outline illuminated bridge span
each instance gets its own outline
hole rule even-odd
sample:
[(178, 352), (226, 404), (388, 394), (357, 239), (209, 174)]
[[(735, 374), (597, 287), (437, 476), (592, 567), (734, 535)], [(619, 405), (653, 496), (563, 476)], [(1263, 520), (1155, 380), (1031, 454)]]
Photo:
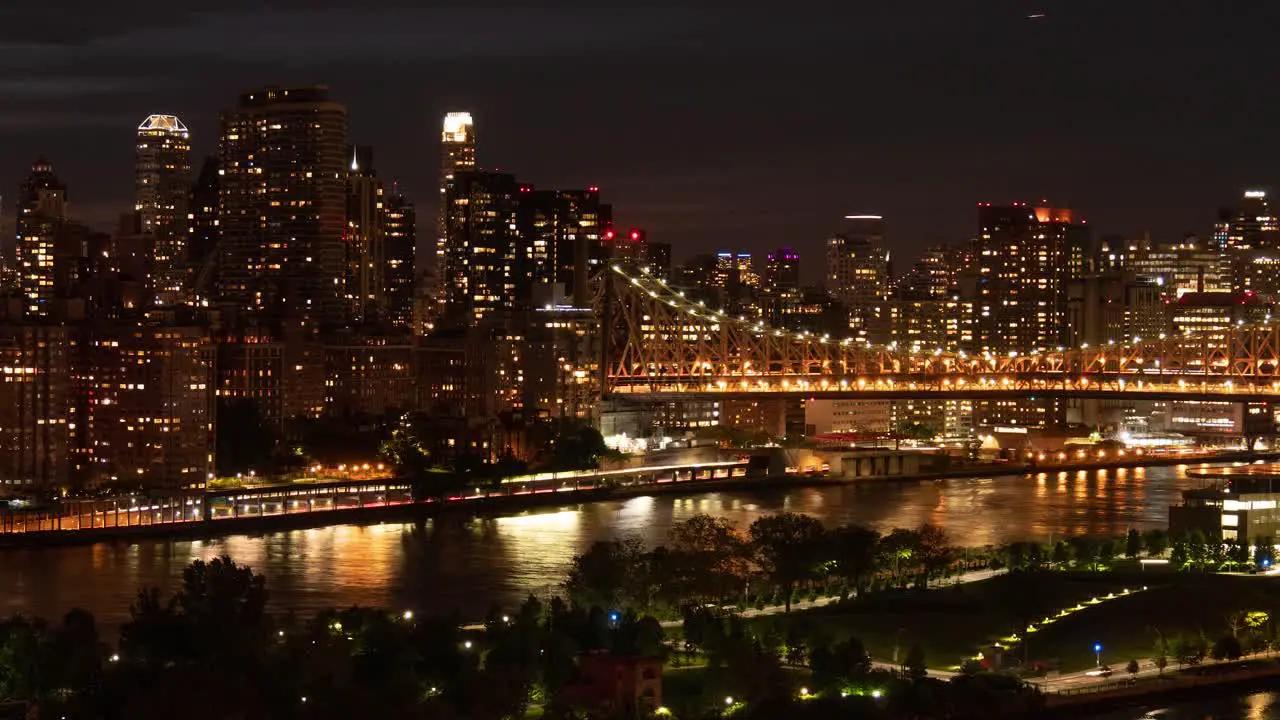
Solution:
[(1217, 399), (1245, 402), (1280, 402), (1280, 323), (1241, 325), (1220, 332), (1179, 335), (1037, 353), (968, 353), (937, 348), (875, 346), (862, 341), (783, 331), (749, 319), (730, 316), (692, 301), (648, 273), (614, 265), (600, 284), (603, 320), (610, 329), (604, 364), (607, 393), (657, 401), (705, 396), (721, 398), (800, 395), (805, 397), (1002, 399), (1040, 397), (1163, 399)]

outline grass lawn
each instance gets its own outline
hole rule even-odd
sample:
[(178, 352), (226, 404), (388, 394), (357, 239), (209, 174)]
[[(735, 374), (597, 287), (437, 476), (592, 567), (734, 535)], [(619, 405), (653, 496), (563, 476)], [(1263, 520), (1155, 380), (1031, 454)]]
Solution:
[(1063, 670), (1077, 670), (1094, 665), (1092, 644), (1099, 641), (1104, 647), (1103, 660), (1117, 670), (1130, 660), (1154, 656), (1159, 630), (1171, 645), (1178, 634), (1205, 634), (1210, 643), (1228, 631), (1226, 616), (1234, 612), (1260, 610), (1275, 614), (1280, 613), (1280, 578), (1169, 572), (1149, 575), (1145, 580), (1149, 590), (1094, 606), (1066, 618), (1033, 635), (1031, 657), (1058, 657)]
[[(792, 614), (789, 619), (778, 616), (750, 620), (759, 627), (772, 623), (797, 623), (808, 637), (830, 642), (858, 636), (876, 661), (892, 661), (895, 642), (899, 642), (901, 660), (913, 644), (919, 644), (924, 650), (928, 666), (942, 669), (953, 668), (984, 646), (1064, 608), (1135, 585), (1136, 575), (1043, 573), (999, 576), (985, 581), (924, 592), (884, 593), (851, 603)], [(1041, 632), (1033, 636), (1031, 658), (1057, 657), (1038, 652)], [(1078, 613), (1081, 617), (1118, 600), (1103, 603)]]
[[(691, 717), (703, 715), (707, 710), (723, 707), (723, 701), (726, 692), (733, 692), (722, 685), (717, 686), (711, 682), (711, 673), (705, 665), (680, 668), (672, 668), (669, 664), (663, 671), (663, 703), (672, 710), (676, 717)], [(810, 675), (807, 670), (796, 668), (784, 668), (786, 683), (789, 687), (797, 689), (802, 687), (808, 682)]]

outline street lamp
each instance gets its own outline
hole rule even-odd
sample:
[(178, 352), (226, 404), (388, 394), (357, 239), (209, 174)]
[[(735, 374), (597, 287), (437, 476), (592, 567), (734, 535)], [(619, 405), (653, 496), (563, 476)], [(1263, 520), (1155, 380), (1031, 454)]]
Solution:
[(1101, 654), (1103, 647), (1101, 643), (1095, 642), (1093, 646), (1093, 651), (1095, 652), (1096, 666), (1101, 669)]

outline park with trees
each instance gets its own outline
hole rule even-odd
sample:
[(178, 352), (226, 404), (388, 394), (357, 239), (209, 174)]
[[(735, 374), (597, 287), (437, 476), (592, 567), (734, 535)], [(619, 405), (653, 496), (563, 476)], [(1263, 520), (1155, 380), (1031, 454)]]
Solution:
[[(1051, 668), (1069, 672), (1104, 661), (1133, 676), (1153, 663), (1164, 673), (1271, 652), (1280, 646), (1274, 618), (1280, 610), (1280, 591), (1248, 570), (1269, 567), (1273, 551), (1265, 538), (1250, 549), (1155, 531), (1108, 539), (1072, 538), (980, 548), (956, 548), (935, 525), (883, 531), (854, 524), (829, 528), (802, 514), (763, 515), (746, 528), (701, 514), (674, 525), (664, 545), (650, 548), (631, 538), (595, 543), (573, 559), (559, 597), (529, 598), (519, 607), (491, 609), (479, 626), (462, 626), (470, 618), (422, 616), (409, 609), (335, 608), (306, 618), (272, 607), (266, 579), (228, 558), (190, 564), (173, 593), (141, 589), (122, 628), (99, 628), (91, 614), (71, 608), (58, 622), (18, 616), (0, 623), (0, 703), (34, 704), (44, 718), (447, 718), (802, 717), (1034, 717), (1045, 697), (1027, 682)], [(655, 659), (664, 665), (662, 706), (597, 706), (579, 694), (585, 658), (598, 657)]]

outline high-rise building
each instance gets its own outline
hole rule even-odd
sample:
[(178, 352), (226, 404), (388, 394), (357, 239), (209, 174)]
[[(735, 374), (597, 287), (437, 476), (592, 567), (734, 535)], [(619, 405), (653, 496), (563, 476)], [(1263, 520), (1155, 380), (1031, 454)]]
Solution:
[(618, 233), (611, 229), (605, 231), (605, 243), (612, 243), (612, 258), (632, 266), (642, 268), (658, 279), (669, 280), (672, 276), (671, 244), (649, 240), (645, 230), (638, 228), (632, 228), (628, 231)]
[(977, 313), (978, 319), (977, 350), (1031, 352), (1059, 347), (1067, 341), (1065, 281), (1085, 275), (1091, 257), (1089, 228), (1077, 219), (1073, 211), (1065, 208), (1033, 207), (1022, 204), (1000, 207), (984, 204), (979, 209)]
[(454, 223), (448, 215), (451, 209), (446, 196), (457, 171), (476, 171), (476, 142), (474, 121), (470, 112), (449, 112), (444, 117), (442, 126), (436, 247), (434, 269), (437, 288), (428, 288), (429, 293), (438, 296), (438, 303), (445, 304), (449, 293), (447, 273), (449, 247), (449, 226)]
[(448, 222), (443, 284), (446, 302), (444, 321), (446, 325), (463, 326), (474, 325), (492, 312), (516, 308), (516, 265), (519, 240), (517, 210), (520, 187), (512, 174), (459, 170), (448, 183), (444, 197)]
[(67, 326), (40, 324), (0, 325), (0, 493), (28, 493), (34, 490), (53, 491), (68, 484), (71, 432), (69, 417), (72, 399), (71, 358), (73, 329)]
[(782, 247), (769, 252), (766, 257), (766, 263), (763, 277), (762, 288), (765, 292), (774, 293), (780, 293), (787, 290), (798, 290), (800, 286), (800, 274), (799, 255), (791, 247)]
[(283, 88), (269, 87), (241, 95), (237, 107), (223, 113), (219, 152), (219, 226), (222, 238), (217, 283), (219, 301), (233, 311), (255, 315), (308, 317), (324, 328), (340, 326), (347, 314), (343, 288), (345, 256), (344, 237), (347, 171), (346, 112), (343, 105), (331, 100), (326, 87)]
[(850, 311), (849, 327), (857, 336), (866, 338), (875, 334), (875, 327), (883, 316), (885, 303), (889, 295), (891, 275), (891, 255), (885, 243), (885, 221), (880, 215), (851, 215), (845, 217), (845, 227), (827, 240), (827, 290)]
[(83, 421), (89, 456), (89, 479), (95, 483), (126, 482), (155, 487), (181, 488), (203, 483), (213, 468), (215, 409), (214, 346), (206, 330), (198, 326), (131, 324), (94, 326), (84, 352), (85, 369), (94, 380)]
[(207, 299), (214, 286), (217, 266), (218, 244), (220, 239), (219, 212), (219, 180), (218, 159), (212, 155), (204, 159), (196, 180), (190, 189), (188, 204), (188, 228), (187, 251), (189, 271), (188, 279), (193, 300), (198, 297)]
[(1271, 207), (1265, 190), (1254, 189), (1245, 191), (1241, 200), (1235, 207), (1222, 208), (1219, 212), (1219, 221), (1215, 224), (1213, 240), (1217, 250), (1228, 250), (1275, 249), (1280, 248), (1280, 220)]
[(350, 162), (347, 174), (347, 204), (345, 240), (346, 254), (345, 288), (350, 321), (357, 324), (375, 322), (382, 318), (385, 306), (384, 270), (386, 261), (384, 188), (374, 169), (372, 151), (369, 146), (356, 146), (349, 149)]
[[(1188, 236), (1173, 242), (1154, 242), (1147, 236), (1134, 243), (1128, 264), (1137, 275), (1154, 280), (1170, 297), (1177, 297), (1187, 293), (1228, 292), (1232, 291), (1232, 274), (1229, 259), (1226, 255), (1195, 236)], [(1230, 252), (1247, 253), (1252, 251), (1239, 250)]]
[(135, 200), (135, 209), (141, 217), (142, 232), (154, 236), (154, 277), (150, 278), (155, 302), (159, 304), (176, 304), (186, 300), (187, 281), (186, 276), (188, 229), (188, 207), (191, 177), (189, 129), (176, 117), (171, 115), (151, 115), (137, 128)]
[(935, 247), (925, 250), (898, 284), (896, 296), (904, 300), (938, 300), (947, 298), (953, 294), (953, 289), (957, 281), (958, 269), (953, 262), (953, 253), (948, 247)]
[(19, 277), (19, 287), (23, 296), (25, 313), (31, 317), (48, 317), (49, 305), (55, 294), (55, 237), (66, 216), (67, 190), (55, 174), (53, 166), (43, 157), (32, 164), (30, 174), (19, 190), (15, 217), (16, 239), (16, 261)]
[(416, 333), (414, 319), (415, 307), (416, 213), (414, 204), (394, 184), (384, 200), (385, 218), (385, 246), (382, 282), (385, 306), (385, 318), (392, 326)]
[(533, 293), (532, 286), (542, 284), (559, 284), (564, 286), (566, 293), (577, 301), (584, 302), (587, 280), (610, 256), (607, 234), (612, 226), (612, 205), (601, 203), (598, 188), (592, 187), (585, 190), (538, 190), (522, 184), (518, 197), (518, 228), (520, 236), (517, 258), (518, 293), (521, 303), (528, 303)]

